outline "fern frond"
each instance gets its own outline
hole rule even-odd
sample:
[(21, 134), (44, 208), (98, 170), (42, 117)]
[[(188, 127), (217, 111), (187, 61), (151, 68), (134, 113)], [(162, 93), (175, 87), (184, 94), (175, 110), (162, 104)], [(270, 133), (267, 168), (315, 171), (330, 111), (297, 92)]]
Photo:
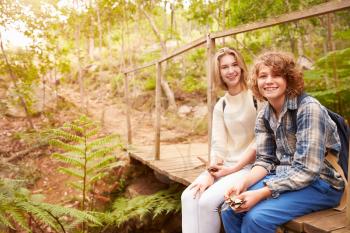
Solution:
[(50, 214), (38, 207), (29, 202), (21, 202), (17, 204), (24, 210), (31, 214), (32, 215), (37, 219), (42, 222), (48, 225), (58, 231), (58, 227), (56, 222), (55, 220)]
[(104, 146), (108, 144), (110, 145), (111, 144), (116, 141), (118, 137), (117, 136), (112, 134), (113, 135), (110, 135), (100, 138), (88, 143), (87, 145), (87, 149), (90, 150), (92, 150), (94, 148)]
[(75, 134), (70, 133), (66, 131), (59, 129), (53, 129), (52, 131), (54, 135), (58, 136), (65, 140), (69, 141), (78, 142), (76, 143), (81, 143), (85, 141), (85, 138), (83, 137), (81, 137)]
[(97, 161), (93, 164), (91, 163), (89, 164), (89, 168), (87, 169), (87, 173), (89, 173), (89, 175), (92, 171), (96, 170), (95, 171), (101, 170), (99, 169), (107, 168), (108, 165), (113, 161), (115, 161), (115, 157), (113, 156), (109, 156), (99, 161)]
[(31, 232), (27, 224), (27, 220), (23, 215), (21, 212), (21, 210), (17, 208), (10, 208), (6, 211), (7, 213), (7, 215), (11, 217), (11, 219), (15, 221), (19, 226), (25, 230), (27, 231), (25, 232)]
[(96, 128), (92, 129), (89, 131), (85, 133), (85, 137), (88, 138), (90, 138), (98, 134), (99, 130), (99, 128)]
[(58, 160), (67, 164), (75, 166), (82, 168), (84, 167), (84, 163), (83, 160), (79, 159), (80, 158), (75, 158), (69, 157), (63, 154), (57, 153), (53, 153), (52, 156), (53, 157)]
[(114, 151), (114, 148), (109, 147), (105, 147), (105, 148), (100, 149), (93, 152), (88, 153), (87, 157), (87, 161), (105, 156), (105, 155), (110, 153)]
[(83, 222), (88, 222), (93, 223), (98, 225), (102, 225), (100, 221), (93, 214), (89, 214), (89, 212), (82, 211), (72, 208), (50, 204), (48, 203), (34, 203), (40, 208), (49, 212), (55, 216), (69, 216), (79, 220)]
[(57, 139), (52, 139), (51, 141), (50, 139), (50, 144), (58, 148), (62, 149), (66, 151), (73, 151), (79, 153), (80, 155), (84, 155), (84, 150), (81, 149), (81, 146), (77, 145), (78, 146), (71, 145), (67, 143), (65, 143)]
[(0, 225), (2, 225), (6, 227), (8, 227), (12, 229), (15, 229), (8, 219), (7, 216), (5, 216), (1, 211), (0, 214)]
[(89, 177), (89, 184), (92, 184), (103, 178), (109, 174), (101, 172), (91, 177)]
[(84, 175), (82, 171), (80, 170), (73, 169), (61, 167), (57, 169), (59, 170), (59, 171), (65, 174), (70, 175), (76, 177), (80, 179), (83, 179)]
[(83, 184), (80, 182), (70, 182), (69, 185), (74, 188), (80, 191), (83, 191), (84, 187), (83, 189)]

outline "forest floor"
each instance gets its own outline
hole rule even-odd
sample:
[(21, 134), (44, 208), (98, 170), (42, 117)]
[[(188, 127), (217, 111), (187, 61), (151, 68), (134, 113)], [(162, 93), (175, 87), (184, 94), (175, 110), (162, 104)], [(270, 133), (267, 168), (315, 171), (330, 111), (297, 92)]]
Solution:
[[(58, 172), (57, 168), (63, 165), (56, 160), (52, 159), (50, 155), (54, 150), (49, 146), (42, 147), (31, 145), (30, 142), (35, 142), (34, 138), (30, 138), (30, 134), (23, 136), (22, 132), (27, 128), (27, 123), (25, 118), (16, 118), (3, 115), (0, 119), (0, 158), (4, 161), (8, 161), (10, 165), (0, 171), (7, 177), (25, 179), (29, 181), (29, 186), (33, 193), (40, 193), (45, 195), (45, 201), (52, 203), (63, 203), (72, 206), (78, 203), (73, 203), (71, 197), (77, 194), (75, 190), (67, 185), (67, 181), (71, 178), (64, 174)], [(126, 119), (122, 97), (114, 97), (102, 89), (97, 89), (88, 93), (86, 100), (88, 107), (87, 115), (93, 119), (100, 122), (102, 126), (103, 133), (108, 134), (110, 133), (119, 134), (125, 144), (126, 134)], [(149, 111), (141, 111), (134, 109), (132, 111), (131, 120), (133, 132), (133, 143), (140, 145), (151, 145), (154, 140), (154, 115)], [(57, 111), (51, 117), (57, 126), (61, 125), (65, 122), (71, 121), (79, 115), (80, 97), (79, 90), (71, 86), (69, 87), (61, 88), (59, 95), (67, 102), (74, 106), (67, 110)], [(175, 128), (169, 129), (163, 126), (162, 131), (162, 141), (166, 143), (178, 142), (182, 138), (195, 138), (205, 142), (206, 138), (202, 136), (190, 135), (185, 132)], [(157, 185), (150, 175), (148, 179), (140, 178), (130, 185), (135, 192), (142, 192), (142, 194), (150, 194), (154, 190), (161, 188), (161, 184)], [(41, 115), (33, 118), (33, 123), (38, 128), (44, 127), (47, 122), (47, 116)]]

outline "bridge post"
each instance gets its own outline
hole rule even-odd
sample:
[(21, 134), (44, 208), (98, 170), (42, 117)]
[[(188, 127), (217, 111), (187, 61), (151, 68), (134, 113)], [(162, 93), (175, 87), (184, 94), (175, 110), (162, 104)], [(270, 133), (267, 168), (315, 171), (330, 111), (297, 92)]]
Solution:
[(155, 107), (155, 113), (156, 117), (155, 122), (155, 151), (155, 160), (159, 160), (160, 158), (160, 136), (161, 116), (161, 89), (162, 71), (161, 62), (157, 62), (156, 65), (157, 72), (156, 81), (156, 88)]
[(125, 104), (126, 114), (126, 118), (127, 134), (127, 138), (128, 148), (131, 143), (132, 145), (132, 133), (131, 129), (130, 112), (129, 95), (129, 85), (128, 74), (126, 73), (124, 73), (124, 86), (125, 84), (124, 90)]
[(215, 103), (215, 101), (213, 101), (213, 92), (214, 94), (213, 81), (214, 74), (213, 65), (213, 55), (215, 52), (215, 38), (211, 38), (210, 34), (207, 34), (207, 97), (208, 117), (208, 161), (210, 164), (210, 155), (211, 145), (212, 125), (212, 117), (213, 103)]

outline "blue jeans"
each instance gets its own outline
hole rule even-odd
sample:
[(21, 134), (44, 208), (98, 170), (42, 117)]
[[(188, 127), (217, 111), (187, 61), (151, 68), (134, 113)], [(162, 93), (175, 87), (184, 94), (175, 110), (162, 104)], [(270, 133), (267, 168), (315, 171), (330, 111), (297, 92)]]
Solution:
[[(277, 227), (282, 224), (287, 222), (297, 217), (316, 211), (333, 207), (338, 204), (342, 196), (343, 190), (337, 190), (333, 188), (325, 181), (319, 178), (310, 185), (300, 190), (282, 193), (278, 198), (270, 198), (260, 202), (247, 212), (241, 213), (235, 213), (231, 208), (227, 208), (221, 212), (221, 216), (226, 233), (275, 233)], [(263, 180), (250, 187), (249, 190), (254, 190), (264, 187)]]

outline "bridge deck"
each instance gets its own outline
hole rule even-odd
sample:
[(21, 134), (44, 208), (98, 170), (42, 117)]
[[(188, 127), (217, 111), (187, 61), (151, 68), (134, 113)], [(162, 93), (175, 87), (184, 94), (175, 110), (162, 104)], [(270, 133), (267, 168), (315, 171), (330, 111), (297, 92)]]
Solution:
[[(207, 152), (208, 144), (198, 143), (196, 144), (183, 144), (161, 145), (160, 150), (160, 160), (154, 160), (154, 150), (153, 146), (139, 146), (130, 150), (130, 156), (135, 159), (150, 167), (150, 168), (176, 182), (180, 183), (186, 186), (190, 184), (205, 168), (205, 163), (198, 159), (199, 156), (206, 161), (208, 160)], [(345, 212), (336, 211), (332, 209), (325, 210), (313, 213), (297, 218), (285, 224), (278, 232), (312, 233), (324, 233), (328, 232), (335, 233), (350, 233), (350, 226), (347, 224)]]

